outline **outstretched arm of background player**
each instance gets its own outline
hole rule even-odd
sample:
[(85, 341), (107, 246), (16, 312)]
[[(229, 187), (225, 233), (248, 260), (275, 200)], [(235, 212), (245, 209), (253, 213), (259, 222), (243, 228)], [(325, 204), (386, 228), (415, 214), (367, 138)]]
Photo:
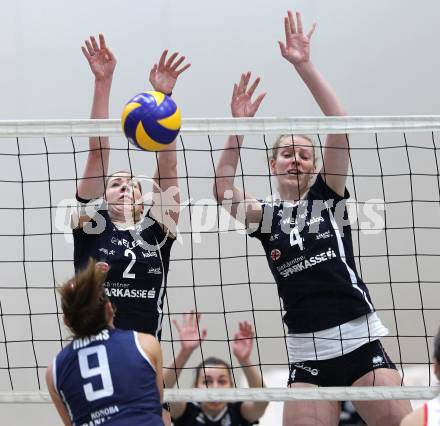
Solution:
[[(258, 368), (254, 365), (252, 365), (251, 356), (255, 334), (252, 326), (249, 322), (245, 321), (239, 323), (239, 330), (235, 333), (234, 337), (233, 352), (243, 369), (249, 387), (265, 387), (263, 379)], [(245, 401), (241, 406), (241, 415), (250, 422), (257, 421), (264, 413), (268, 405), (268, 402), (262, 401)]]
[(66, 407), (62, 401), (55, 388), (53, 381), (53, 372), (52, 367), (53, 366), (49, 365), (46, 370), (46, 381), (49, 394), (65, 426), (72, 426), (71, 420)]
[[(244, 136), (240, 135), (231, 135), (227, 140), (216, 167), (213, 191), (216, 200), (226, 208), (233, 217), (243, 223), (252, 224), (257, 224), (261, 221), (262, 209), (260, 204), (257, 200), (234, 185), (237, 168), (240, 157), (240, 149), (243, 143)], [(252, 97), (260, 81), (258, 76), (248, 89), (248, 87), (252, 73), (248, 72), (241, 75), (239, 83), (234, 84), (233, 93), (231, 103), (231, 111), (233, 117), (253, 117), (257, 111), (266, 94), (260, 93), (252, 103)]]
[[(158, 186), (154, 185), (153, 191), (154, 195), (154, 204), (151, 210), (152, 216), (175, 236), (180, 210), (180, 194), (177, 175), (177, 162), (176, 141), (171, 142), (161, 151), (156, 154), (157, 167), (154, 176), (154, 181)], [(179, 56), (179, 52), (175, 52), (167, 59), (168, 50), (165, 50), (162, 54), (158, 63), (154, 64), (150, 72), (150, 82), (155, 90), (169, 95), (171, 94), (180, 75), (189, 68), (191, 64), (183, 64), (185, 60), (185, 56)]]
[[(280, 50), (283, 57), (294, 66), (296, 70), (310, 91), (323, 112), (327, 116), (345, 116), (346, 112), (333, 89), (310, 60), (310, 41), (316, 27), (315, 23), (306, 35), (304, 34), (301, 16), (300, 12), (296, 12), (296, 22), (291, 10), (287, 15), (284, 19), (285, 38), (285, 42), (279, 41)], [(337, 135), (328, 135), (325, 145), (323, 159), (323, 166), (321, 170), (322, 175), (326, 182), (334, 191), (342, 196), (344, 195), (346, 179), (349, 161), (349, 147), (347, 135), (343, 134)]]
[[(113, 75), (116, 64), (116, 59), (112, 53), (106, 45), (105, 39), (103, 34), (99, 34), (99, 45), (94, 36), (90, 36), (90, 40), (85, 40), (85, 45), (81, 47), (83, 53), (88, 62), (95, 79), (92, 109), (90, 118), (95, 119), (107, 119), (109, 115), (109, 99)], [(81, 179), (78, 185), (78, 196), (83, 199), (90, 200), (98, 198), (103, 195), (105, 188), (105, 180), (108, 172), (109, 150), (109, 142), (107, 137), (91, 137), (89, 140), (89, 151), (85, 168)]]
[[(164, 381), (166, 388), (170, 388), (174, 387), (180, 375), (183, 368), (186, 364), (195, 349), (200, 346), (201, 342), (206, 338), (207, 332), (205, 328), (199, 330), (199, 325), (201, 314), (197, 314), (193, 311), (184, 314), (182, 322), (180, 323), (175, 320), (173, 322), (179, 334), (180, 345), (180, 349), (174, 360), (164, 372)], [(174, 419), (181, 417), (186, 409), (186, 402), (176, 402), (174, 403), (170, 403), (171, 415)]]

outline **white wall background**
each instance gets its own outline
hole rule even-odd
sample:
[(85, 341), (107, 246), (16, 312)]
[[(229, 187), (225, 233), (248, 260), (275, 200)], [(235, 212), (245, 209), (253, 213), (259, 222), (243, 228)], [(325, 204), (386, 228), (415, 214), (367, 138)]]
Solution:
[[(174, 96), (185, 117), (228, 116), (232, 86), (243, 71), (250, 71), (262, 77), (261, 90), (269, 92), (260, 110), (259, 116), (320, 115), (319, 110), (290, 65), (281, 58), (277, 41), (283, 37), (283, 16), (288, 8), (301, 10), (306, 29), (315, 21), (319, 24), (312, 41), (312, 59), (334, 87), (351, 115), (437, 114), (440, 110), (440, 54), (439, 1), (427, 0), (418, 4), (405, 0), (331, 0), (309, 0), (268, 2), (259, 0), (224, 1), (217, 3), (188, 0), (184, 2), (175, 0), (121, 2), (112, 0), (83, 1), (45, 0), (36, 1), (20, 0), (9, 2), (2, 0), (0, 34), (1, 46), (0, 119), (88, 118), (94, 81), (80, 49), (82, 41), (90, 35), (103, 32), (118, 61), (113, 84), (110, 116), (117, 119), (125, 102), (133, 95), (148, 86), (148, 71), (165, 47), (186, 55), (193, 65), (179, 80)], [(0, 406), (0, 419), (8, 418), (8, 424), (54, 425), (57, 421), (51, 407), (11, 406)], [(280, 334), (281, 324), (279, 312), (271, 318), (262, 312), (261, 331), (269, 336)], [(259, 287), (256, 302), (278, 304), (274, 290)], [(208, 157), (193, 155), (191, 166), (195, 174), (204, 175)], [(179, 289), (169, 295), (176, 312), (190, 308), (188, 300), (180, 300)], [(389, 306), (389, 294), (379, 289), (374, 291), (378, 308)], [(193, 184), (193, 193), (198, 199), (210, 195), (207, 188)], [(421, 333), (419, 318), (416, 326), (411, 319), (405, 333)], [(421, 358), (426, 362), (426, 346), (407, 348), (409, 353), (422, 352)], [(257, 269), (262, 271), (258, 278), (270, 280), (266, 266), (262, 262)], [(175, 246), (172, 255), (178, 257), (188, 252), (185, 246)], [(179, 268), (176, 264), (169, 280), (178, 285)], [(264, 166), (262, 154), (250, 166), (262, 170)], [(9, 385), (6, 375), (0, 375), (0, 388), (7, 389)], [(392, 314), (384, 312), (388, 325), (394, 333)], [(269, 361), (272, 350), (263, 346), (262, 356)], [(203, 246), (203, 251), (217, 249), (216, 241)], [(15, 271), (2, 269), (2, 277), (14, 277)], [(235, 294), (229, 294), (232, 306), (242, 300)], [(28, 171), (38, 176), (39, 168), (29, 163)], [(16, 324), (18, 339), (27, 325)], [(2, 190), (8, 199), (16, 196), (6, 187)], [(71, 248), (66, 245), (59, 256), (64, 259)], [(59, 274), (60, 279), (66, 278), (69, 270), (66, 266)], [(436, 312), (430, 312), (431, 324), (438, 322)], [(414, 299), (413, 295), (402, 290), (406, 300)], [(432, 279), (436, 272), (431, 269), (425, 273)], [(25, 391), (28, 382), (17, 379)], [(62, 189), (58, 197), (72, 195)], [(238, 266), (231, 263), (225, 274)], [(359, 159), (359, 166), (366, 165), (364, 157)], [(39, 322), (42, 331), (49, 323)], [(433, 286), (428, 294), (438, 294)], [(36, 277), (44, 277), (43, 272), (36, 272)], [(429, 135), (425, 136), (424, 143), (429, 144)], [(233, 326), (239, 320), (232, 317)], [(218, 348), (214, 344), (207, 352)], [(120, 164), (117, 156), (114, 167)], [(60, 170), (65, 163), (57, 163)], [(231, 236), (231, 244), (238, 240)], [(193, 141), (195, 146), (204, 141)]]

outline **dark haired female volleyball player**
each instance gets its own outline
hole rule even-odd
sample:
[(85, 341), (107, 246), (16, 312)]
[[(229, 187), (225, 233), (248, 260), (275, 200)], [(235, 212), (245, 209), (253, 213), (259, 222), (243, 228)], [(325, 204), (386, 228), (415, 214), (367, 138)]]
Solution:
[[(258, 419), (262, 417), (268, 405), (268, 401), (224, 402), (209, 401), (201, 403), (189, 402), (178, 402), (170, 403), (170, 411), (175, 426), (191, 426), (195, 425), (216, 426), (249, 426), (258, 423)], [(173, 387), (181, 371), (193, 352), (207, 336), (207, 329), (202, 329), (199, 334), (198, 325), (201, 315), (194, 312), (185, 313), (181, 323), (172, 320), (178, 331), (181, 344), (180, 349), (173, 364), (165, 371), (164, 378), (167, 387)], [(253, 345), (254, 331), (250, 323), (244, 321), (239, 323), (239, 330), (234, 334), (233, 352), (244, 372), (249, 387), (264, 387), (263, 379), (258, 369), (251, 361), (251, 356)], [(226, 362), (216, 357), (209, 357), (196, 368), (194, 387), (199, 388), (232, 388), (234, 384), (231, 372), (231, 366)]]
[[(157, 168), (151, 181), (155, 204), (145, 215), (142, 194), (141, 182), (126, 171), (120, 171), (108, 176), (108, 168), (110, 149), (108, 138), (90, 137), (87, 163), (77, 189), (77, 198), (80, 204), (80, 211), (73, 226), (75, 270), (79, 270), (86, 265), (90, 257), (108, 264), (109, 270), (105, 284), (106, 293), (116, 308), (115, 327), (153, 334), (160, 340), (163, 302), (171, 248), (174, 241), (179, 212), (179, 192), (177, 174), (176, 142), (171, 143), (162, 151), (157, 153)], [(93, 36), (81, 47), (95, 78), (95, 86), (91, 118), (108, 118), (109, 96), (116, 59), (106, 45), (104, 36), (100, 34), (98, 43)], [(191, 64), (181, 66), (185, 58), (173, 53), (167, 60), (167, 51), (164, 51), (158, 63), (154, 65), (150, 73), (150, 81), (155, 90), (168, 94), (172, 92), (177, 79)]]
[(104, 290), (107, 266), (91, 260), (85, 270), (79, 272), (62, 286), (60, 292), (65, 324), (73, 334), (73, 341), (56, 356), (52, 365), (48, 367), (46, 374), (48, 390), (58, 412), (65, 425), (147, 425), (156, 426), (163, 425), (162, 417), (162, 356), (159, 342), (154, 336), (133, 331), (115, 329), (113, 325), (114, 309)]
[[(262, 244), (286, 311), (284, 319), (288, 329), (288, 350), (290, 365), (288, 385), (292, 387), (331, 386), (400, 386), (402, 379), (378, 339), (388, 333), (374, 310), (368, 291), (357, 272), (354, 260), (350, 226), (340, 222), (346, 218), (345, 201), (349, 196), (345, 186), (349, 159), (347, 135), (329, 135), (326, 140), (323, 157), (323, 166), (316, 176), (316, 155), (311, 139), (305, 136), (282, 135), (273, 148), (270, 163), (271, 172), (276, 177), (280, 199), (273, 203), (261, 202), (233, 185), (243, 136), (230, 136), (217, 166), (214, 193), (218, 201), (224, 203), (227, 195), (231, 214), (248, 225), (252, 237), (258, 238)], [(333, 91), (310, 60), (310, 41), (316, 25), (305, 35), (300, 14), (293, 15), (290, 10), (284, 20), (286, 41), (279, 43), (282, 56), (293, 66), (314, 97), (324, 114), (335, 116), (345, 115), (344, 109)], [(331, 401), (297, 401), (284, 403), (283, 425), (338, 425), (340, 403)], [(408, 401), (384, 401), (355, 401), (354, 405), (367, 424), (388, 426), (395, 425), (412, 409)], [(235, 85), (231, 104), (233, 117), (252, 117), (256, 112), (265, 94), (259, 95), (253, 103), (251, 99), (258, 84), (259, 78), (248, 88), (250, 73), (242, 75), (239, 85)]]

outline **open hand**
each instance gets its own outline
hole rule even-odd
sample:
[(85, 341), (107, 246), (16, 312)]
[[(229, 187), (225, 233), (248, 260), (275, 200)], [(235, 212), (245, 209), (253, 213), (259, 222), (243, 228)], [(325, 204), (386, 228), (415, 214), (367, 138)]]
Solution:
[(296, 12), (296, 23), (291, 11), (288, 11), (288, 15), (284, 17), (285, 37), (285, 43), (278, 41), (282, 56), (291, 63), (296, 66), (309, 61), (310, 59), (310, 40), (316, 28), (316, 23), (313, 24), (312, 27), (307, 34), (303, 34), (303, 27), (300, 12)]
[(85, 40), (85, 46), (81, 46), (82, 51), (88, 62), (92, 71), (95, 76), (96, 80), (102, 80), (111, 79), (116, 65), (116, 59), (106, 45), (105, 39), (103, 34), (99, 34), (99, 45), (94, 36), (90, 36), (90, 40)]
[(175, 52), (167, 59), (168, 50), (164, 50), (161, 56), (158, 64), (154, 64), (150, 72), (149, 80), (155, 91), (161, 92), (167, 94), (171, 94), (179, 76), (192, 65), (189, 63), (179, 67), (185, 60), (185, 56), (178, 57), (180, 53)]
[(205, 328), (199, 330), (199, 322), (202, 314), (196, 314), (193, 310), (184, 314), (182, 322), (180, 323), (173, 319), (173, 323), (178, 331), (181, 343), (181, 347), (183, 351), (192, 352), (196, 349), (207, 336), (207, 331)]
[(252, 97), (260, 81), (260, 77), (257, 77), (249, 88), (247, 88), (252, 73), (248, 72), (241, 75), (240, 83), (234, 85), (233, 93), (231, 103), (232, 117), (253, 117), (257, 111), (266, 94), (265, 92), (258, 95), (254, 102), (252, 102)]
[(255, 335), (252, 325), (248, 321), (244, 321), (239, 323), (239, 330), (234, 334), (233, 352), (235, 356), (241, 364), (246, 363), (249, 361), (253, 346), (253, 339)]

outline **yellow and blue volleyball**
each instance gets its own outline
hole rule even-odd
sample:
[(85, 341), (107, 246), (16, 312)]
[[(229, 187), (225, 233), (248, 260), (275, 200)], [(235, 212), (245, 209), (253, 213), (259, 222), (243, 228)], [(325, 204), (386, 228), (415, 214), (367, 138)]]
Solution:
[(179, 132), (181, 124), (181, 120), (180, 111), (174, 101), (168, 96), (162, 93), (154, 91), (147, 91), (139, 94), (132, 98), (125, 106), (123, 111), (121, 120), (124, 133), (129, 141), (136, 146), (144, 150), (155, 151), (159, 151), (175, 140)]

